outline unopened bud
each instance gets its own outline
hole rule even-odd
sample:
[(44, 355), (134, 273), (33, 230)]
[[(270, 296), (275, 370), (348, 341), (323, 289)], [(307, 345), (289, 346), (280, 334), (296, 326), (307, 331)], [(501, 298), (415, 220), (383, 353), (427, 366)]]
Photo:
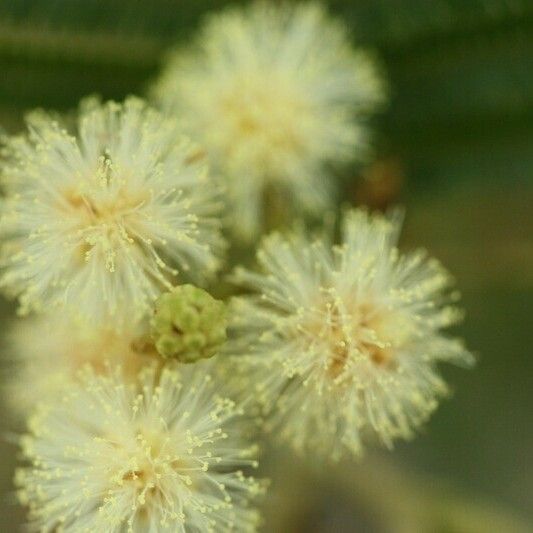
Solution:
[(160, 296), (155, 305), (155, 312), (151, 321), (151, 335), (158, 352), (165, 358), (174, 358), (186, 363), (191, 363), (200, 359), (213, 357), (226, 339), (226, 308), (223, 302), (217, 300), (204, 290), (191, 285), (182, 285)]

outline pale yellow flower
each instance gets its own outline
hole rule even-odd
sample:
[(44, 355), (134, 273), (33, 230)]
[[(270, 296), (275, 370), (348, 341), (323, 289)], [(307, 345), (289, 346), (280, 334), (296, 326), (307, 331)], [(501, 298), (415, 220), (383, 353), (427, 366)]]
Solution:
[(317, 213), (330, 203), (334, 192), (330, 164), (351, 161), (362, 156), (368, 144), (364, 118), (384, 101), (384, 87), (371, 58), (363, 51), (352, 48), (346, 29), (339, 21), (332, 20), (320, 4), (279, 4), (264, 1), (254, 3), (242, 9), (232, 9), (209, 17), (192, 47), (177, 50), (170, 57), (166, 68), (153, 89), (154, 96), (163, 108), (175, 113), (189, 133), (205, 145), (217, 174), (224, 180), (229, 200), (229, 220), (236, 235), (250, 240), (259, 230), (266, 196), (272, 189), (293, 209)]
[(30, 508), (30, 529), (46, 532), (118, 532), (155, 533), (160, 531), (185, 532), (201, 532), (255, 531), (258, 517), (256, 511), (248, 507), (249, 500), (260, 490), (260, 484), (241, 470), (255, 466), (255, 449), (242, 441), (238, 407), (231, 401), (218, 396), (208, 368), (199, 363), (178, 371), (165, 368), (160, 374), (155, 366), (147, 367), (140, 373), (138, 385), (125, 381), (119, 369), (99, 377), (90, 369), (85, 370), (77, 387), (72, 387), (55, 403), (40, 406), (37, 413), (30, 421), (28, 434), (22, 440), (23, 454), (29, 464), (17, 472), (16, 481), (20, 500)]
[(257, 254), (261, 273), (240, 269), (235, 276), (237, 282), (252, 290), (252, 295), (238, 297), (233, 304), (233, 340), (228, 347), (228, 354), (239, 353), (234, 366), (245, 376), (249, 389), (244, 392), (259, 399), (267, 416), (266, 426), (299, 450), (318, 450), (335, 458), (346, 452), (359, 453), (364, 439), (378, 439), (389, 447), (396, 438), (410, 438), (417, 427), (428, 418), (447, 389), (435, 366), (444, 360), (467, 365), (473, 358), (459, 340), (449, 337), (444, 330), (459, 320), (461, 314), (453, 304), (456, 295), (450, 291), (451, 278), (437, 261), (420, 251), (403, 255), (396, 249), (400, 223), (397, 217), (388, 218), (354, 209), (344, 215), (341, 244), (333, 247), (326, 239), (311, 240), (300, 232), (287, 237), (275, 233), (265, 239)]
[(22, 312), (62, 307), (71, 315), (82, 315), (94, 322), (121, 324), (138, 318), (147, 312), (163, 288), (170, 287), (178, 271), (188, 273), (200, 281), (211, 275), (218, 265), (217, 255), (221, 245), (217, 219), (220, 206), (216, 190), (209, 178), (202, 151), (178, 133), (175, 122), (148, 108), (141, 100), (130, 98), (123, 104), (88, 100), (81, 107), (73, 136), (50, 116), (38, 112), (28, 118), (28, 134), (5, 139), (1, 172), (6, 197), (2, 202), (0, 231), (4, 240), (0, 284), (6, 292), (19, 297)]
[(4, 385), (4, 395), (7, 402), (17, 415), (26, 415), (41, 401), (51, 401), (59, 397), (66, 387), (77, 381), (81, 369), (87, 365), (91, 366), (96, 374), (105, 374), (112, 367), (118, 364), (122, 365), (124, 376), (129, 379), (134, 379), (143, 365), (155, 363), (163, 365), (163, 360), (157, 353), (149, 338), (147, 323), (132, 323), (118, 332), (112, 327), (70, 320), (59, 313), (21, 320), (14, 324), (9, 334), (6, 350), (9, 359), (7, 376), (9, 378)]

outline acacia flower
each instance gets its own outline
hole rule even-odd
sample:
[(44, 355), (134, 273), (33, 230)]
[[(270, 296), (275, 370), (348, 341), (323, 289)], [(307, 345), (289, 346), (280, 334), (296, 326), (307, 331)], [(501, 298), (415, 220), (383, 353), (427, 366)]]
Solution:
[(157, 352), (150, 339), (146, 322), (130, 323), (118, 332), (114, 327), (90, 324), (84, 321), (73, 321), (57, 313), (19, 320), (9, 334), (7, 350), (9, 360), (6, 374), (9, 379), (4, 385), (4, 395), (6, 400), (17, 415), (26, 415), (42, 400), (50, 401), (60, 397), (64, 389), (77, 380), (81, 369), (89, 364), (96, 374), (105, 374), (113, 365), (121, 364), (124, 377), (133, 380), (144, 365), (156, 363), (162, 366), (164, 362)]
[(163, 287), (171, 287), (178, 270), (187, 272), (201, 281), (217, 268), (216, 254), (221, 244), (216, 217), (219, 207), (216, 189), (209, 180), (202, 150), (177, 133), (175, 122), (165, 118), (137, 98), (129, 98), (122, 104), (111, 102), (103, 104), (92, 98), (81, 105), (74, 136), (51, 117), (39, 112), (28, 117), (28, 134), (5, 139), (1, 174), (6, 195), (1, 205), (1, 233), (5, 240), (1, 259), (2, 273), (0, 284), (8, 293), (19, 297), (22, 312), (33, 310), (48, 310), (54, 306), (67, 306), (70, 314), (89, 316), (92, 323), (100, 321), (119, 323), (136, 319), (146, 313)]
[(235, 337), (227, 349), (240, 353), (235, 365), (244, 371), (249, 383), (255, 383), (254, 395), (258, 397), (269, 417), (266, 425), (299, 450), (319, 450), (336, 458), (347, 452), (358, 453), (362, 447), (362, 437), (376, 438), (390, 447), (395, 439), (412, 437), (414, 429), (426, 420), (448, 388), (436, 369), (437, 362), (471, 363), (472, 357), (459, 340), (448, 337), (443, 330), (457, 321), (462, 315), (453, 304), (456, 294), (450, 291), (450, 277), (436, 260), (427, 258), (423, 251), (401, 255), (396, 247), (401, 222), (394, 216), (371, 215), (362, 210), (351, 210), (343, 216), (341, 244), (332, 247), (326, 239), (311, 240), (300, 232), (287, 237), (274, 233), (265, 239), (257, 255), (262, 272), (257, 273), (241, 269), (236, 272), (235, 281), (252, 290), (252, 294), (237, 298), (233, 305), (233, 330)]
[(242, 442), (238, 422), (240, 409), (231, 401), (217, 396), (213, 381), (205, 367), (198, 363), (179, 371), (166, 368), (159, 374), (155, 366), (147, 367), (140, 373), (138, 385), (125, 383), (119, 369), (100, 377), (89, 369), (84, 370), (80, 387), (72, 387), (59, 402), (40, 406), (29, 425), (29, 433), (22, 439), (23, 455), (30, 464), (16, 473), (20, 501), (29, 507), (31, 529), (47, 532), (146, 532), (253, 531), (257, 522), (257, 513), (247, 503), (260, 489), (260, 484), (240, 469), (255, 466), (255, 448)]
[(328, 164), (351, 161), (361, 156), (366, 146), (365, 117), (385, 100), (383, 84), (369, 55), (351, 47), (346, 28), (338, 21), (330, 19), (324, 8), (318, 4), (277, 4), (260, 0), (243, 9), (234, 8), (209, 17), (193, 47), (177, 50), (170, 55), (166, 69), (153, 88), (154, 97), (163, 107), (178, 115), (187, 130), (204, 144), (216, 171), (224, 180), (230, 204), (229, 219), (237, 236), (251, 239), (261, 227), (262, 208), (267, 194), (287, 200), (290, 207), (316, 213), (331, 201), (333, 190)]

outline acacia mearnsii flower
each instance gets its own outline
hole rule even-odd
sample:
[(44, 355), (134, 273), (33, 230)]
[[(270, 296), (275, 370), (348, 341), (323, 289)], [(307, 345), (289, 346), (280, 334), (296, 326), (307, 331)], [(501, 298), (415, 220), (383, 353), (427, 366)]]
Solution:
[(60, 313), (53, 313), (23, 319), (13, 324), (6, 345), (7, 360), (5, 366), (4, 398), (17, 416), (26, 416), (42, 400), (51, 401), (60, 396), (65, 388), (77, 382), (81, 369), (90, 364), (95, 374), (106, 374), (111, 367), (121, 364), (124, 378), (133, 380), (145, 364), (164, 364), (149, 336), (149, 331), (147, 322), (129, 323), (117, 331), (115, 327), (72, 320)]
[(133, 320), (145, 314), (163, 287), (170, 287), (179, 270), (202, 281), (218, 267), (217, 254), (221, 245), (217, 217), (219, 206), (217, 191), (210, 181), (202, 150), (180, 134), (173, 119), (167, 119), (138, 99), (130, 98), (123, 103), (101, 103), (95, 99), (87, 100), (81, 105), (74, 132), (70, 133), (54, 118), (42, 112), (36, 112), (28, 117), (28, 134), (5, 138), (2, 155), (1, 176), (5, 193), (1, 206), (1, 234), (4, 240), (1, 259), (2, 274), (0, 284), (8, 294), (19, 297), (22, 312), (33, 310), (50, 310), (53, 306), (67, 307), (70, 314), (90, 317), (91, 322), (119, 323)]
[(29, 508), (30, 529), (46, 532), (65, 531), (154, 533), (160, 531), (188, 532), (211, 531), (255, 531), (259, 515), (248, 503), (261, 489), (261, 484), (243, 471), (255, 466), (255, 448), (242, 440), (242, 428), (239, 424), (241, 408), (232, 401), (219, 396), (208, 368), (199, 364), (182, 366), (180, 370), (165, 368), (160, 373), (156, 366), (147, 366), (141, 371), (137, 383), (125, 382), (119, 367), (104, 375), (97, 375), (90, 367), (83, 370), (79, 383), (54, 402), (41, 404), (30, 421), (28, 432), (22, 439), (23, 454), (28, 464), (17, 471), (18, 498)]
[(438, 362), (471, 363), (472, 357), (459, 340), (449, 337), (445, 330), (460, 319), (461, 313), (453, 304), (457, 294), (450, 290), (451, 278), (439, 263), (421, 251), (401, 254), (396, 246), (401, 225), (399, 217), (370, 214), (363, 210), (351, 210), (343, 216), (341, 243), (333, 246), (324, 238), (310, 239), (302, 231), (286, 236), (275, 233), (265, 238), (257, 255), (261, 271), (237, 270), (235, 281), (251, 290), (251, 294), (239, 297), (233, 301), (233, 339), (227, 350), (241, 354), (234, 360), (252, 388), (248, 393), (257, 396), (267, 416), (266, 425), (299, 450), (320, 451), (335, 458), (347, 452), (359, 453), (365, 440), (379, 440), (390, 447), (396, 438), (410, 438), (417, 427), (428, 418), (447, 388), (436, 367)]
[(370, 56), (364, 51), (352, 48), (347, 30), (341, 22), (330, 18), (320, 4), (292, 4), (260, 1), (243, 8), (233, 8), (209, 17), (193, 45), (172, 52), (165, 70), (153, 89), (153, 95), (163, 108), (178, 115), (188, 132), (204, 144), (217, 174), (223, 179), (229, 201), (228, 220), (236, 236), (246, 240), (254, 237), (260, 229), (265, 203), (272, 212), (275, 204), (282, 204), (275, 214), (297, 210), (318, 213), (331, 202), (334, 192), (330, 164), (352, 161), (362, 156), (367, 148), (366, 117), (384, 101), (384, 85)]

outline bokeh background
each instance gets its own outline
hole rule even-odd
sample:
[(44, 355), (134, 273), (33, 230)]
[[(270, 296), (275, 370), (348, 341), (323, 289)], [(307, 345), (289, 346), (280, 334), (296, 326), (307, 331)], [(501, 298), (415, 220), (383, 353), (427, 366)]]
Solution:
[[(333, 0), (327, 3), (353, 30), (354, 41), (373, 49), (381, 60), (391, 84), (391, 104), (375, 121), (375, 160), (363, 168), (348, 169), (342, 180), (345, 200), (381, 208), (400, 202), (408, 208), (404, 245), (425, 247), (442, 260), (456, 276), (468, 317), (459, 331), (479, 359), (475, 370), (443, 369), (455, 390), (415, 441), (398, 445), (392, 453), (371, 454), (360, 463), (310, 469), (273, 448), (265, 458), (273, 475), (272, 495), (267, 499), (265, 532), (405, 532), (466, 533), (533, 531), (533, 1), (527, 0)], [(19, 131), (27, 108), (42, 107), (68, 111), (85, 95), (98, 92), (105, 98), (121, 99), (128, 94), (142, 94), (159, 69), (165, 49), (193, 34), (204, 13), (228, 4), (220, 0), (0, 0), (0, 129), (9, 132)], [(11, 444), (18, 431), (2, 408), (0, 421), (3, 438), (0, 448), (0, 531), (17, 531), (24, 518), (12, 496), (11, 479), (17, 449)], [(3, 336), (14, 311), (12, 304), (2, 301), (0, 325)]]

